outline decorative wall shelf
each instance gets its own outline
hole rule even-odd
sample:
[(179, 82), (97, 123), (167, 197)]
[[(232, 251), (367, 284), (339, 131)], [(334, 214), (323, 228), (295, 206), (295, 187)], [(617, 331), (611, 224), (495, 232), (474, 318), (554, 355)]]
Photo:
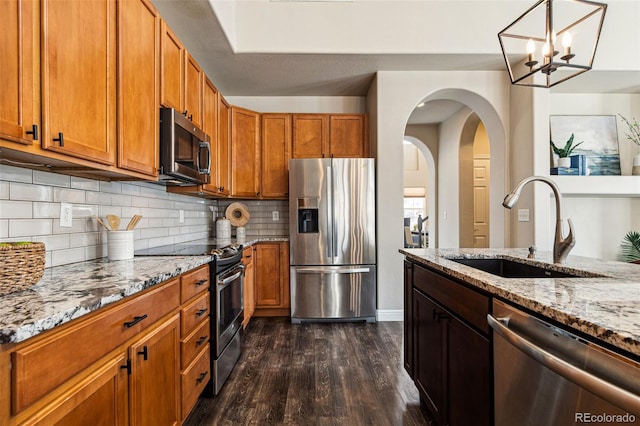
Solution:
[(617, 197), (640, 197), (640, 176), (549, 176), (558, 186), (563, 196), (594, 196)]

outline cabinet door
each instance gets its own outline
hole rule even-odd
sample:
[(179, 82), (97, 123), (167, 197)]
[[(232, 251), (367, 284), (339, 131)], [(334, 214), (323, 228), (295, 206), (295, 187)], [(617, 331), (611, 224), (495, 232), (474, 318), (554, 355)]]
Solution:
[(181, 42), (164, 21), (161, 22), (161, 53), (160, 57), (161, 77), (160, 102), (163, 106), (176, 109), (181, 112), (184, 111), (184, 63), (184, 54), (185, 50)]
[(218, 131), (218, 91), (210, 80), (205, 77), (203, 88), (203, 121), (202, 128), (205, 133), (209, 136), (209, 140), (211, 152), (211, 168), (208, 182), (204, 186), (204, 190), (208, 192), (219, 193), (217, 181), (218, 167), (219, 138)]
[(116, 2), (109, 0), (98, 0), (87, 2), (68, 1), (42, 1), (42, 94), (43, 148), (73, 156), (111, 165), (115, 164), (116, 121)]
[(293, 139), (292, 144), (292, 158), (322, 158), (328, 156), (328, 116), (323, 114), (295, 114), (292, 116), (293, 130), (292, 135)]
[(329, 150), (331, 157), (342, 158), (363, 158), (368, 156), (368, 151), (367, 124), (366, 115), (360, 114), (354, 115), (331, 115), (329, 118)]
[(290, 308), (290, 249), (289, 242), (279, 242), (280, 250), (280, 273), (279, 280), (281, 299), (281, 307), (286, 308)]
[(180, 423), (180, 373), (179, 332), (180, 324), (179, 315), (174, 315), (131, 346), (129, 356), (131, 361), (130, 406), (130, 417), (132, 425), (175, 425)]
[(222, 195), (227, 196), (231, 195), (231, 107), (219, 92), (218, 95), (218, 142), (216, 183), (214, 184), (217, 188), (217, 192)]
[(413, 264), (405, 260), (404, 263), (404, 345), (403, 349), (404, 353), (404, 367), (410, 377), (414, 378), (413, 363), (413, 310), (412, 298), (413, 284)]
[(488, 339), (466, 325), (452, 315), (448, 323), (448, 355), (447, 359), (448, 369), (448, 424), (452, 426), (473, 425), (491, 425), (492, 389), (491, 356), (491, 345)]
[(247, 197), (254, 198), (260, 196), (260, 138), (259, 126), (260, 128), (259, 113), (241, 108), (235, 107), (231, 107), (231, 115), (232, 131), (231, 136), (231, 151), (232, 195), (240, 197)]
[(444, 336), (444, 329), (439, 318), (443, 313), (442, 309), (419, 291), (413, 289), (413, 323), (414, 379), (419, 391), (421, 399), (435, 416), (438, 424), (445, 424), (446, 416), (445, 398), (446, 350)]
[(243, 263), (245, 267), (244, 290), (244, 313), (243, 328), (247, 326), (255, 310), (255, 274), (254, 251), (254, 246), (243, 248)]
[(37, 111), (39, 105), (36, 99), (40, 99), (40, 93), (36, 86), (38, 73), (37, 64), (34, 60), (35, 48), (39, 35), (39, 24), (35, 18), (35, 9), (39, 3), (31, 0), (2, 0), (0, 4), (0, 12), (3, 27), (0, 33), (0, 46), (2, 50), (0, 57), (0, 75), (2, 75), (2, 96), (0, 96), (0, 138), (25, 144), (32, 144), (34, 140), (39, 140), (35, 134), (27, 134), (28, 131), (33, 132), (35, 126), (39, 130), (39, 115)]
[(154, 6), (147, 0), (127, 0), (119, 3), (118, 10), (118, 128), (118, 167), (146, 174), (150, 176), (157, 176), (159, 161), (159, 44), (159, 31), (160, 17)]
[(186, 115), (196, 126), (201, 127), (202, 123), (202, 107), (203, 85), (203, 74), (200, 67), (187, 51), (185, 51), (185, 80), (184, 85), (185, 107)]
[(280, 285), (280, 278), (281, 274), (280, 267), (280, 243), (260, 243), (256, 245), (256, 257), (255, 261), (256, 273), (256, 292), (255, 297), (256, 303), (256, 307), (281, 307), (283, 303)]
[(262, 161), (262, 165), (261, 194), (262, 198), (271, 198), (288, 199), (288, 163), (290, 158), (291, 146), (291, 116), (288, 114), (262, 114), (262, 136), (261, 141), (262, 147), (261, 151)]

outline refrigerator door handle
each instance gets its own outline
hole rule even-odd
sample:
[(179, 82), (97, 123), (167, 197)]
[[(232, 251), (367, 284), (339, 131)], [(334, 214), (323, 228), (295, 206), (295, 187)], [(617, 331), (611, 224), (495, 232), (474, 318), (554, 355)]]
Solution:
[(294, 270), (298, 273), (312, 273), (335, 274), (341, 274), (364, 273), (369, 273), (371, 270), (367, 267), (360, 267), (352, 268), (354, 267), (349, 267), (337, 269), (317, 268), (311, 267), (301, 268), (299, 267)]
[(327, 212), (327, 222), (331, 226), (326, 228), (328, 233), (327, 237), (328, 241), (327, 247), (328, 251), (327, 255), (330, 259), (334, 257), (333, 245), (334, 247), (334, 235), (335, 237), (334, 226), (333, 208), (332, 187), (333, 183), (332, 174), (332, 169), (331, 165), (326, 167), (326, 176), (327, 184), (326, 188), (327, 194), (326, 200)]

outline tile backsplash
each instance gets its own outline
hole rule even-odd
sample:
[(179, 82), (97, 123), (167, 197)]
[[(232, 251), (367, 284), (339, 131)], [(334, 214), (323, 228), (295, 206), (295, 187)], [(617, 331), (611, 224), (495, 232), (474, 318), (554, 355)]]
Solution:
[[(104, 221), (107, 214), (116, 214), (122, 218), (121, 229), (125, 227), (132, 216), (138, 214), (144, 216), (134, 231), (135, 249), (140, 249), (210, 237), (215, 237), (214, 219), (225, 212), (227, 206), (235, 200), (209, 200), (169, 193), (160, 185), (143, 182), (107, 182), (32, 170), (8, 165), (0, 165), (0, 242), (13, 241), (37, 241), (46, 243), (46, 267), (96, 259), (107, 256), (106, 231), (96, 222), (95, 215), (100, 216)], [(243, 200), (250, 213), (249, 223), (245, 226), (247, 238), (262, 236), (288, 236), (288, 202), (275, 200)], [(60, 202), (72, 204), (72, 227), (60, 227)], [(278, 211), (279, 220), (273, 221), (273, 211)], [(184, 222), (180, 223), (180, 209), (184, 214)]]

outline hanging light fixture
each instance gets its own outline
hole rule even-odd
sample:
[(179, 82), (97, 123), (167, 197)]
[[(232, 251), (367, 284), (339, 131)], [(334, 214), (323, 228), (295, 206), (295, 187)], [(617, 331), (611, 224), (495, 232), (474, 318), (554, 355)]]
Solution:
[(607, 6), (606, 4), (585, 0), (540, 0), (501, 32), (498, 35), (502, 51), (512, 84), (548, 88), (591, 69), (599, 38)]

